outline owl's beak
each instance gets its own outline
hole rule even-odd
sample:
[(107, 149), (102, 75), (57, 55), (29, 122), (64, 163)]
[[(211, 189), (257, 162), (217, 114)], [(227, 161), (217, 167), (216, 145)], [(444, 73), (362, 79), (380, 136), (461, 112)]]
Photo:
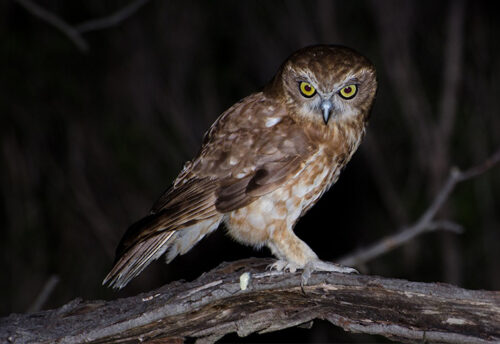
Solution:
[(327, 125), (330, 117), (331, 111), (331, 110), (333, 106), (332, 102), (329, 100), (323, 100), (320, 106), (321, 109), (323, 114), (323, 118), (326, 126), (326, 123)]

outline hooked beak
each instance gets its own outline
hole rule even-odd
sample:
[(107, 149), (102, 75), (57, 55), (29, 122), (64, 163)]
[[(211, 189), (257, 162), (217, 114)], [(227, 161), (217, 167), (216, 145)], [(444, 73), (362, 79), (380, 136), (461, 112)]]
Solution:
[(333, 106), (332, 102), (329, 100), (323, 100), (320, 106), (321, 109), (323, 114), (323, 117), (325, 125), (327, 124), (331, 114), (331, 110)]

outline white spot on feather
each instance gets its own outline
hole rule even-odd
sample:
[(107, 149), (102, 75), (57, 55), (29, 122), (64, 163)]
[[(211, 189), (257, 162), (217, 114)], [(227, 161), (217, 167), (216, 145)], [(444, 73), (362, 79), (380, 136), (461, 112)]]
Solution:
[(266, 224), (262, 215), (254, 212), (255, 213), (251, 213), (247, 218), (247, 219), (251, 226), (255, 227), (257, 229), (264, 229), (266, 225)]
[(267, 127), (271, 127), (275, 125), (281, 121), (281, 118), (277, 117), (271, 117), (266, 120), (265, 125)]
[(236, 157), (232, 156), (231, 156), (229, 160), (229, 164), (234, 166), (235, 165), (238, 163), (238, 159)]
[(265, 212), (268, 213), (273, 212), (274, 208), (274, 204), (273, 203), (270, 199), (262, 198), (260, 202), (260, 208), (261, 212)]
[(310, 188), (305, 183), (299, 182), (300, 183), (296, 184), (292, 187), (292, 191), (295, 196), (299, 198), (301, 198), (305, 196), (310, 190)]

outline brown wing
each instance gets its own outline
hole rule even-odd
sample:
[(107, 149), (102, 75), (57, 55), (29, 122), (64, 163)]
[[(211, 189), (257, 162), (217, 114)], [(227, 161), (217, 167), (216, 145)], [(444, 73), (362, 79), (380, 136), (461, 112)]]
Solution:
[(223, 181), (217, 193), (216, 209), (223, 213), (232, 211), (247, 205), (260, 196), (273, 191), (284, 183), (303, 168), (303, 158), (299, 156), (289, 156), (278, 161), (270, 162), (262, 165), (254, 172), (243, 179), (238, 180), (233, 178), (229, 178)]
[[(198, 197), (198, 192), (193, 189), (197, 180), (210, 180), (217, 184), (215, 207), (221, 213), (229, 212), (249, 204), (256, 198), (276, 189), (302, 169), (314, 148), (301, 126), (293, 121), (287, 114), (284, 107), (260, 93), (256, 93), (237, 103), (220, 116), (205, 136), (202, 148), (197, 158), (187, 163), (171, 189), (164, 194), (154, 205), (152, 212), (157, 213), (190, 195), (192, 199)], [(182, 187), (188, 182), (189, 187)]]
[(117, 257), (122, 255), (125, 251), (139, 242), (166, 230), (173, 230), (186, 227), (215, 215), (216, 211), (214, 204), (215, 200), (215, 191), (217, 187), (216, 181), (210, 178), (202, 179), (191, 179), (179, 187), (169, 189), (162, 198), (168, 196), (169, 198), (165, 205), (134, 224), (127, 230), (118, 247), (117, 253)]
[[(153, 260), (160, 256), (179, 239), (175, 233), (200, 222), (247, 205), (260, 196), (276, 189), (301, 170), (313, 149), (302, 129), (287, 116), (283, 107), (266, 98), (260, 92), (246, 98), (229, 109), (217, 120), (206, 134), (202, 148), (197, 158), (187, 164), (172, 186), (154, 205), (151, 214), (130, 227), (124, 236), (117, 250), (117, 260), (114, 267), (103, 282), (120, 288), (138, 274)], [(188, 249), (205, 234), (201, 233), (187, 236), (193, 242), (181, 243)]]
[(224, 213), (246, 206), (258, 197), (270, 192), (281, 186), (290, 178), (296, 175), (304, 167), (314, 148), (302, 127), (288, 116), (283, 105), (278, 104), (274, 101), (266, 98), (262, 93), (257, 93), (240, 102), (224, 113), (212, 127), (205, 137), (205, 144), (200, 154), (200, 158), (193, 162), (189, 173), (202, 177), (211, 177), (219, 180), (219, 187), (216, 193), (216, 208), (219, 212)]

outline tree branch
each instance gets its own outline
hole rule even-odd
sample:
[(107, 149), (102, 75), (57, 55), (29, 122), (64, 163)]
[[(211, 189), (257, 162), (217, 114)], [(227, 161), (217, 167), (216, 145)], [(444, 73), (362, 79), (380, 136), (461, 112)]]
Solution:
[(88, 44), (77, 30), (60, 18), (51, 12), (38, 5), (30, 0), (16, 0), (20, 5), (33, 15), (48, 23), (56, 28), (69, 38), (76, 46), (80, 51), (86, 53), (89, 49)]
[(83, 33), (112, 27), (117, 25), (129, 17), (150, 0), (137, 0), (133, 2), (109, 16), (84, 22), (74, 27), (69, 24), (53, 13), (47, 10), (30, 0), (15, 0), (30, 13), (35, 16), (55, 27), (70, 39), (77, 47), (80, 51), (85, 53), (88, 52), (89, 48), (88, 44), (82, 35)]
[[(65, 343), (125, 343), (157, 339), (163, 342), (181, 342), (187, 338), (195, 338), (205, 342), (213, 342), (226, 334), (234, 332), (243, 337), (255, 332), (264, 333), (308, 323), (315, 319), (324, 319), (348, 331), (382, 335), (390, 339), (407, 342), (486, 343), (500, 340), (500, 292), (473, 291), (439, 283), (421, 283), (371, 276), (330, 273), (314, 273), (301, 291), (301, 273), (268, 272), (265, 268), (272, 260), (252, 258), (231, 263), (225, 263), (192, 282), (175, 282), (154, 291), (128, 298), (105, 302), (75, 300), (55, 310), (23, 315), (14, 314), (0, 320), (0, 343), (52, 342)], [(247, 287), (241, 282), (241, 276), (247, 272), (251, 277)]]
[(51, 275), (50, 277), (44, 285), (44, 286), (33, 303), (28, 309), (28, 313), (37, 312), (35, 311), (40, 311), (54, 290), (58, 283), (59, 283), (60, 279), (57, 275)]
[(450, 2), (450, 9), (448, 13), (446, 35), (444, 51), (443, 76), (442, 96), (440, 98), (440, 106), (439, 111), (440, 117), (439, 128), (435, 133), (441, 137), (442, 145), (448, 146), (457, 111), (458, 98), (457, 96), (460, 79), (462, 75), (463, 59), (463, 42), (465, 10), (465, 4), (463, 0)]
[(113, 14), (112, 15), (97, 19), (87, 21), (77, 25), (76, 29), (79, 33), (83, 33), (93, 31), (100, 30), (115, 26), (132, 15), (141, 7), (146, 4), (150, 0), (136, 0)]
[[(403, 110), (401, 113), (409, 125), (409, 130), (420, 165), (426, 167), (429, 161), (429, 153), (433, 148), (433, 137), (432, 108), (428, 98), (425, 94), (421, 75), (417, 66), (416, 59), (412, 53), (412, 38), (415, 28), (415, 23), (412, 19), (416, 3), (409, 1), (378, 1), (374, 0), (370, 2), (379, 34), (383, 62), (388, 76)], [(395, 13), (399, 15), (389, 17), (386, 13)], [(399, 29), (394, 30), (395, 26)]]
[(446, 221), (435, 221), (434, 218), (448, 198), (457, 183), (469, 180), (482, 174), (500, 162), (500, 149), (484, 162), (465, 171), (461, 171), (457, 168), (452, 168), (448, 178), (437, 194), (432, 203), (416, 222), (410, 226), (398, 230), (396, 234), (386, 237), (374, 244), (357, 252), (353, 253), (341, 258), (338, 262), (343, 265), (352, 266), (361, 266), (368, 261), (386, 253), (408, 242), (423, 233), (439, 229), (450, 230), (459, 233), (463, 230), (456, 224)]

